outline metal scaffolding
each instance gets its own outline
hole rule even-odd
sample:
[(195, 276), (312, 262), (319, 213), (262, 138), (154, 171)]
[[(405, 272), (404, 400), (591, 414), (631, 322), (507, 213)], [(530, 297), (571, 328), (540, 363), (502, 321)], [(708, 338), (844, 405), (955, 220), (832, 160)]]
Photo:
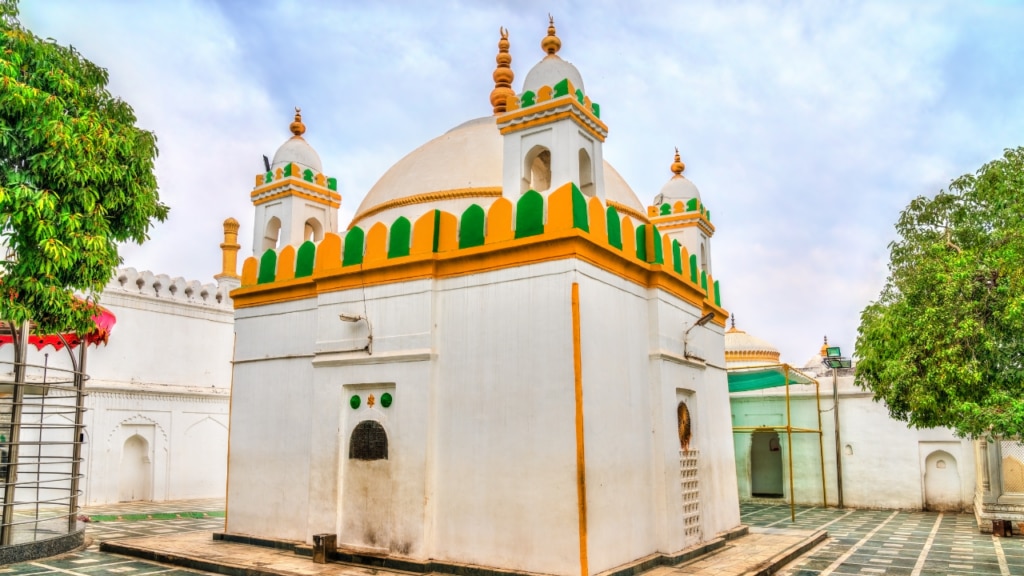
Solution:
[[(824, 455), (819, 383), (816, 379), (786, 364), (770, 364), (727, 369), (730, 393), (767, 389), (781, 386), (785, 387), (786, 421), (784, 426), (733, 426), (733, 433), (782, 432), (786, 433), (788, 448), (789, 487), (791, 520), (795, 522), (795, 502), (793, 452), (793, 434), (817, 434), (819, 441), (819, 453), (821, 473), (822, 507), (827, 506), (826, 482), (824, 464)], [(792, 427), (790, 388), (791, 384), (813, 384), (815, 388), (818, 428)]]

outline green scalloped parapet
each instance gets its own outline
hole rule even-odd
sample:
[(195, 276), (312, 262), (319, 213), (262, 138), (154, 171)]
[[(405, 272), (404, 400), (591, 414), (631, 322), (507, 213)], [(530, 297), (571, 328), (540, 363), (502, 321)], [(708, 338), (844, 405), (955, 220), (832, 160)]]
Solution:
[[(633, 254), (622, 254), (651, 264), (670, 265), (662, 270), (698, 286), (716, 306), (721, 306), (720, 283), (712, 279), (710, 286), (707, 273), (700, 270), (696, 253), (689, 256), (688, 261), (683, 256), (685, 250), (680, 240), (673, 239), (666, 249), (661, 231), (654, 224), (644, 223), (635, 227), (635, 250)], [(517, 239), (541, 235), (545, 232), (544, 218), (546, 198), (535, 191), (531, 190), (521, 196), (515, 206), (514, 218), (515, 228), (513, 236)], [(488, 211), (474, 203), (455, 219), (457, 250), (487, 245)], [(413, 225), (407, 217), (399, 217), (386, 229), (387, 259), (410, 256), (413, 237)], [(333, 250), (341, 250), (340, 259), (343, 267), (363, 264), (368, 237), (363, 229), (357, 226), (350, 229), (341, 241), (333, 240)], [(320, 245), (307, 241), (299, 246), (294, 259), (294, 274), (283, 274), (285, 278), (307, 278), (312, 276), (317, 265), (317, 255)], [(592, 199), (586, 198), (576, 185), (571, 186), (571, 209), (572, 227), (588, 234), (592, 227), (589, 220)], [(627, 222), (629, 217), (622, 217), (614, 207), (604, 205), (605, 233), (597, 238), (605, 238), (608, 246), (623, 251), (623, 222)], [(280, 255), (273, 249), (264, 252), (257, 261), (255, 284), (268, 284), (276, 280)], [(442, 211), (435, 209), (433, 213), (433, 252), (438, 252), (441, 236)], [(449, 224), (451, 216), (445, 216), (445, 229), (451, 231)], [(375, 254), (384, 248), (375, 245), (373, 249)], [(375, 242), (381, 242), (381, 236), (374, 234)], [(559, 219), (559, 230), (566, 223)]]
[(577, 101), (581, 104), (584, 104), (585, 96), (582, 90), (583, 89), (577, 89), (575, 93)]
[(459, 248), (468, 248), (484, 245), (485, 237), (485, 213), (482, 207), (476, 204), (471, 204), (462, 214), (458, 229)]
[(277, 252), (273, 249), (267, 249), (260, 259), (257, 284), (262, 284), (274, 282), (276, 278), (277, 258)]
[(544, 230), (543, 215), (544, 217), (544, 198), (537, 192), (531, 189), (522, 195), (518, 201), (516, 206), (515, 227), (515, 238), (521, 238), (543, 234)]
[(269, 171), (265, 174), (264, 179), (264, 183), (271, 183), (273, 180), (273, 171)]
[(553, 99), (569, 95), (568, 83), (569, 84), (567, 77), (558, 82), (552, 86), (552, 99)]
[(620, 216), (614, 207), (608, 206), (606, 209), (606, 225), (609, 244), (621, 251), (623, 248)]
[(636, 258), (642, 261), (647, 261), (646, 238), (646, 234), (647, 224), (640, 224), (635, 230), (635, 240)]
[(365, 235), (364, 231), (360, 227), (356, 226), (348, 231), (344, 239), (342, 266), (347, 266), (361, 264), (363, 260)]
[(304, 181), (309, 182), (314, 182), (314, 173), (311, 169), (307, 169), (302, 172), (302, 177)]
[(572, 183), (572, 199), (573, 227), (589, 233), (590, 229), (589, 224), (589, 213), (587, 200), (575, 183)]
[(313, 242), (309, 241), (304, 241), (297, 251), (295, 275), (296, 278), (308, 277), (312, 275), (315, 261), (315, 246)]
[(388, 258), (394, 258), (408, 256), (410, 252), (411, 242), (411, 223), (405, 216), (401, 216), (393, 222), (389, 232)]
[(672, 206), (668, 203), (663, 203), (660, 208), (659, 211), (659, 215), (670, 215), (672, 211)]
[(651, 228), (651, 233), (653, 236), (653, 263), (658, 264), (664, 264), (664, 259), (662, 237), (661, 233), (656, 226), (652, 225)]
[(600, 106), (597, 102), (592, 102), (591, 105), (591, 110), (596, 118), (600, 119)]
[(337, 179), (333, 177), (329, 177), (326, 181), (327, 181), (327, 186), (329, 190), (333, 191), (337, 191)]
[(283, 173), (284, 177), (298, 176), (298, 172), (292, 163), (288, 163), (284, 168)]
[(698, 201), (696, 198), (692, 198), (687, 201), (686, 208), (688, 212), (697, 210), (698, 205)]
[(536, 103), (536, 94), (532, 91), (526, 90), (520, 97), (520, 107), (524, 108), (532, 106)]

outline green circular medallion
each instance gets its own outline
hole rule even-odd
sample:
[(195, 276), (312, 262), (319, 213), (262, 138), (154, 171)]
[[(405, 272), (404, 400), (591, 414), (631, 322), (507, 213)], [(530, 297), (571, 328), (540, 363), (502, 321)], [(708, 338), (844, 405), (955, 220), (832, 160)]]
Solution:
[(353, 395), (350, 399), (350, 405), (352, 409), (358, 409), (361, 403), (361, 398), (357, 395)]
[(392, 404), (393, 399), (390, 393), (385, 392), (381, 395), (380, 400), (381, 405), (386, 408)]

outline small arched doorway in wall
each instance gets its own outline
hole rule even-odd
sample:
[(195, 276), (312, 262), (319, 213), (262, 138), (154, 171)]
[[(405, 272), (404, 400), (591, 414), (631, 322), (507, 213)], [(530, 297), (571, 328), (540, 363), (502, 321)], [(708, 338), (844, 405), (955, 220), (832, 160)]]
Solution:
[(778, 433), (774, 431), (754, 431), (751, 438), (750, 464), (751, 468), (751, 493), (752, 497), (780, 498), (784, 497), (783, 484), (783, 467), (781, 445), (781, 441)]
[(950, 453), (943, 450), (937, 450), (928, 455), (925, 461), (925, 476), (924, 480), (925, 496), (925, 509), (931, 511), (959, 511), (963, 509), (961, 483), (956, 459)]
[(152, 500), (152, 462), (149, 441), (136, 433), (125, 440), (122, 450), (122, 455), (119, 470), (119, 501), (124, 502), (143, 500)]

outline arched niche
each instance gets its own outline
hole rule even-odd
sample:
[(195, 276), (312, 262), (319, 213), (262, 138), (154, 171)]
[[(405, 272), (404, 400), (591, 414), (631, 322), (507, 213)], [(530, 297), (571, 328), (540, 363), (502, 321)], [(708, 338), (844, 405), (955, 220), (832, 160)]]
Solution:
[(549, 149), (543, 146), (537, 145), (530, 149), (524, 158), (523, 177), (521, 193), (525, 193), (529, 190), (533, 190), (539, 192), (547, 191), (551, 185), (551, 153)]
[(303, 240), (305, 241), (320, 242), (323, 238), (323, 226), (317, 218), (308, 218), (304, 225)]
[(388, 439), (386, 431), (380, 423), (372, 420), (366, 420), (359, 423), (352, 432), (349, 445), (349, 459), (362, 460), (388, 460)]
[(590, 197), (594, 196), (596, 189), (594, 181), (594, 177), (593, 164), (589, 153), (585, 149), (580, 148), (578, 153), (579, 157), (579, 173), (578, 177), (579, 189), (585, 196)]
[(275, 216), (268, 220), (265, 228), (263, 242), (261, 251), (272, 250), (276, 249), (278, 246), (280, 238), (281, 222), (279, 218)]

